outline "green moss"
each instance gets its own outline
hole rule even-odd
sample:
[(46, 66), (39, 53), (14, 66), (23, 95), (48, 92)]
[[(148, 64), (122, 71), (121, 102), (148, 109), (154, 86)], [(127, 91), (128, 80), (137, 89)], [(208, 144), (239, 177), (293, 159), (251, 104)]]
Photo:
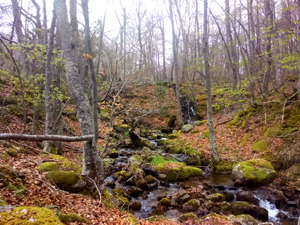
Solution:
[(246, 133), (243, 137), (241, 141), (241, 147), (244, 147), (247, 143), (248, 139), (252, 136), (250, 134)]
[(160, 200), (159, 204), (166, 206), (168, 206), (172, 203), (171, 202), (168, 198), (164, 198)]
[(113, 203), (111, 199), (112, 196), (108, 190), (104, 189), (103, 193), (102, 194), (102, 201), (105, 206), (109, 208), (116, 208), (116, 207)]
[(202, 170), (198, 168), (186, 166), (184, 163), (172, 162), (164, 162), (162, 163), (161, 163), (156, 166), (156, 170), (162, 173), (166, 174), (167, 178), (165, 179), (168, 181), (173, 181), (186, 179), (190, 177), (198, 176), (202, 176)]
[(127, 179), (128, 179), (129, 176), (127, 172), (123, 170), (118, 172), (117, 171), (114, 175), (114, 178), (120, 180), (118, 181), (123, 181)]
[[(0, 169), (1, 173), (2, 173), (12, 179), (16, 178), (17, 176), (17, 175), (9, 165), (0, 164)], [(1, 179), (1, 174), (0, 177)]]
[(214, 165), (213, 166), (212, 168), (215, 173), (226, 173), (231, 172), (234, 167), (237, 163), (233, 162), (224, 161), (220, 161), (220, 162)]
[(171, 139), (176, 139), (180, 136), (180, 132), (175, 132), (177, 133), (174, 133), (166, 135), (166, 138)]
[(200, 218), (202, 220), (204, 220), (208, 218), (215, 217), (220, 218), (226, 220), (228, 220), (227, 217), (224, 216), (219, 214), (213, 213), (211, 213), (207, 215)]
[(241, 110), (234, 118), (230, 123), (230, 125), (237, 126), (239, 126), (241, 117), (243, 116), (243, 112)]
[(11, 211), (0, 213), (1, 220), (1, 224), (12, 225), (35, 225), (33, 224), (42, 225), (46, 224), (49, 225), (55, 225), (62, 224), (59, 219), (55, 216), (51, 210), (46, 208), (32, 207), (16, 207)]
[(66, 223), (76, 222), (80, 222), (88, 224), (90, 224), (92, 223), (88, 220), (82, 217), (77, 214), (73, 213), (68, 213), (70, 214), (58, 214), (58, 218), (59, 218), (61, 222)]
[(226, 200), (226, 197), (223, 195), (219, 193), (214, 193), (216, 194), (212, 194), (207, 197), (209, 201), (210, 200), (214, 202), (222, 202)]
[(196, 213), (192, 212), (190, 212), (188, 213), (182, 214), (179, 218), (179, 220), (183, 222), (184, 221), (188, 220), (189, 219), (194, 219), (194, 220), (198, 219), (198, 215), (197, 217)]
[(227, 122), (226, 124), (226, 128), (230, 128), (231, 126), (231, 122)]
[(0, 197), (0, 206), (4, 207), (9, 204), (5, 201), (5, 200)]
[(192, 130), (191, 132), (192, 134), (197, 133), (200, 131), (198, 130)]
[(73, 163), (66, 158), (62, 156), (58, 155), (51, 155), (50, 157), (51, 159), (55, 159), (56, 160), (62, 164), (62, 168), (68, 170), (77, 171), (75, 172), (81, 171), (81, 166), (79, 165), (77, 165)]
[(58, 166), (56, 162), (46, 162), (41, 164), (40, 164), (38, 168), (39, 171), (42, 172), (54, 171), (59, 170)]
[(240, 128), (243, 129), (247, 128), (246, 127), (246, 121), (244, 119)]
[[(50, 171), (47, 176), (49, 180), (51, 183), (56, 185), (63, 190), (70, 190), (71, 192), (75, 192), (77, 191), (77, 187), (73, 188), (75, 189), (73, 190), (72, 186), (76, 184), (79, 180), (83, 180), (83, 178), (79, 176), (79, 175), (72, 171)], [(78, 191), (80, 191), (79, 189)]]
[(267, 150), (267, 148), (269, 145), (266, 141), (262, 140), (260, 141), (259, 141), (252, 145), (252, 151), (263, 152)]
[(126, 205), (129, 201), (128, 198), (124, 197), (124, 193), (122, 189), (113, 189), (113, 193), (114, 193), (113, 197), (120, 202), (118, 204), (119, 208), (120, 206), (124, 206), (125, 203)]
[(18, 189), (16, 186), (10, 183), (6, 186), (6, 188), (7, 190), (12, 191), (17, 191)]
[(285, 126), (286, 127), (297, 127), (300, 123), (300, 114), (293, 111), (293, 113), (290, 113), (288, 119), (286, 119)]
[(65, 108), (63, 112), (63, 115), (68, 117), (70, 119), (74, 121), (79, 121), (79, 119), (77, 115), (76, 111), (70, 108)]
[(280, 124), (274, 124), (273, 126), (267, 129), (264, 133), (264, 138), (273, 137), (274, 137), (281, 134), (281, 131), (282, 129)]
[(205, 136), (208, 138), (209, 138), (209, 130), (207, 130), (209, 129), (205, 130), (204, 135)]
[(203, 121), (199, 121), (197, 125), (199, 126), (200, 125), (208, 123), (207, 122), (207, 120), (201, 120)]
[(18, 152), (14, 149), (13, 148), (9, 148), (8, 152), (6, 153), (10, 156), (13, 157), (17, 157), (18, 156)]

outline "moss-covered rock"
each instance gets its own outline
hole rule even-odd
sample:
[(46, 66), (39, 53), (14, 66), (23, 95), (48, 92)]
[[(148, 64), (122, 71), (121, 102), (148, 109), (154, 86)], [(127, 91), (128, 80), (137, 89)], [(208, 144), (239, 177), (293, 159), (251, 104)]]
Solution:
[(17, 157), (18, 155), (18, 154), (17, 150), (13, 149), (14, 148), (9, 148), (9, 150), (7, 152), (8, 155), (12, 157)]
[(59, 217), (60, 221), (64, 223), (79, 222), (87, 224), (91, 224), (92, 223), (88, 220), (77, 214), (73, 213), (68, 213), (70, 214), (58, 214), (58, 219)]
[(148, 189), (147, 182), (143, 179), (141, 179), (137, 181), (137, 186), (142, 189), (144, 190)]
[(140, 140), (140, 144), (144, 147), (148, 147), (153, 150), (156, 149), (156, 145), (152, 142), (149, 140), (145, 138), (142, 138), (141, 136)]
[[(1, 164), (0, 165), (0, 169), (1, 173), (5, 175), (11, 179), (13, 179), (17, 177), (17, 175), (16, 171), (13, 170), (9, 165)], [(0, 180), (5, 179), (5, 177), (0, 174)]]
[(30, 225), (35, 224), (40, 225), (44, 224), (51, 225), (55, 225), (62, 224), (60, 221), (54, 214), (51, 210), (46, 208), (32, 207), (16, 207), (11, 211), (0, 213), (0, 219), (1, 217), (0, 223), (2, 224), (13, 225), (18, 225), (16, 224), (23, 225)]
[[(127, 197), (125, 197), (125, 194), (123, 190), (121, 189), (113, 189), (113, 198), (114, 198), (113, 200), (118, 207), (123, 207), (129, 203), (129, 201)], [(114, 201), (115, 200), (117, 201)]]
[(300, 163), (296, 164), (292, 166), (288, 169), (287, 168), (285, 175), (286, 173), (286, 177), (290, 180), (296, 181), (300, 181)]
[(0, 206), (4, 207), (9, 204), (5, 201), (5, 200), (0, 197)]
[(82, 168), (81, 167), (80, 165), (73, 163), (71, 161), (64, 157), (60, 155), (50, 155), (50, 157), (48, 158), (56, 160), (60, 165), (61, 163), (61, 167), (66, 170), (72, 170), (78, 172), (76, 173), (81, 173)]
[(170, 206), (171, 202), (170, 199), (166, 198), (162, 198), (159, 202), (160, 205), (167, 206), (167, 207)]
[(272, 125), (272, 127), (270, 127), (265, 131), (263, 136), (265, 137), (263, 138), (276, 137), (278, 134), (279, 136), (282, 132), (282, 128), (280, 124), (275, 123), (275, 124)]
[(207, 200), (209, 200), (215, 202), (222, 202), (226, 200), (226, 198), (223, 194), (217, 193), (213, 194), (212, 194), (208, 196), (207, 195)]
[(237, 163), (233, 162), (224, 161), (220, 161), (219, 163), (214, 164), (212, 168), (215, 173), (220, 174), (228, 174), (232, 172), (232, 170)]
[(84, 178), (74, 172), (70, 171), (50, 171), (47, 176), (50, 182), (58, 187), (63, 190), (71, 192), (78, 192), (82, 190), (86, 186), (86, 182)]
[(141, 156), (137, 155), (134, 155), (129, 158), (129, 163), (132, 164), (137, 163), (135, 164), (141, 165), (142, 164), (142, 160)]
[(113, 150), (112, 148), (108, 154), (109, 157), (112, 158), (117, 158), (119, 155), (117, 151), (117, 149), (113, 148)]
[(236, 202), (232, 202), (231, 205), (233, 209), (233, 214), (236, 215), (248, 214), (259, 220), (266, 221), (268, 220), (268, 210), (265, 209), (261, 207), (245, 202), (238, 201)]
[(103, 167), (106, 172), (109, 168), (109, 166), (113, 164), (114, 163), (114, 159), (110, 158), (104, 158), (103, 160), (102, 158)]
[(18, 189), (16, 186), (10, 183), (9, 182), (7, 186), (6, 184), (6, 189), (10, 191), (17, 191)]
[(123, 133), (127, 133), (132, 129), (129, 125), (125, 124), (121, 124), (119, 125), (115, 125), (114, 127), (118, 132)]
[(243, 147), (247, 144), (248, 140), (251, 136), (250, 134), (246, 133), (243, 137), (241, 141), (241, 147)]
[(129, 207), (129, 209), (131, 209), (135, 211), (136, 211), (140, 210), (142, 206), (141, 202), (137, 201), (133, 201), (135, 202), (130, 202)]
[(76, 110), (69, 108), (65, 108), (63, 112), (63, 115), (68, 117), (70, 119), (74, 121), (79, 121), (79, 119), (77, 115)]
[(264, 185), (273, 182), (277, 175), (276, 172), (270, 162), (262, 159), (253, 159), (239, 163), (234, 167), (232, 171), (233, 179), (236, 180), (238, 179), (242, 184), (249, 186), (255, 186)]
[(164, 163), (160, 163), (156, 166), (156, 170), (161, 173), (166, 174), (166, 180), (168, 181), (172, 181), (188, 179), (188, 178), (196, 176), (202, 176), (203, 173), (201, 169), (193, 167), (185, 166), (187, 165), (183, 163), (171, 162), (162, 162)]
[(59, 170), (59, 168), (56, 162), (46, 162), (41, 164), (40, 164), (38, 168), (39, 171), (42, 172), (55, 171)]
[(197, 220), (198, 218), (199, 217), (195, 214), (197, 213), (191, 212), (190, 213), (186, 213), (181, 215), (179, 218), (180, 221), (183, 222), (189, 219), (192, 219)]
[(151, 184), (157, 182), (157, 179), (151, 175), (147, 175), (145, 178), (145, 181), (148, 183), (146, 184)]
[(127, 180), (129, 176), (127, 172), (122, 170), (123, 171), (119, 171), (114, 174), (114, 179), (118, 181), (119, 182)]
[(262, 152), (266, 151), (269, 144), (265, 141), (263, 140), (261, 140), (257, 142), (252, 145), (252, 151), (257, 152)]
[(233, 215), (230, 216), (228, 217), (236, 223), (239, 224), (256, 225), (260, 224), (260, 222), (250, 215), (244, 214), (242, 215), (237, 215), (235, 216)]
[(192, 199), (188, 201), (182, 205), (183, 212), (184, 211), (186, 212), (197, 211), (200, 205), (200, 201), (196, 199)]

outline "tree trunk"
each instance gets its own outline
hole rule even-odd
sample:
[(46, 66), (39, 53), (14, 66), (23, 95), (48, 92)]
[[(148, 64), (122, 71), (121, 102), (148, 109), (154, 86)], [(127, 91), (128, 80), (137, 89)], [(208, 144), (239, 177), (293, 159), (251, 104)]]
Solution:
[(204, 7), (203, 28), (204, 32), (203, 36), (204, 50), (203, 48), (204, 65), (204, 69), (205, 81), (207, 100), (207, 122), (209, 130), (209, 137), (212, 160), (218, 162), (220, 161), (219, 156), (216, 140), (214, 132), (213, 119), (212, 112), (213, 114), (212, 107), (211, 84), (209, 71), (208, 52), (208, 34), (207, 29), (208, 31), (207, 6), (207, 0), (204, 0)]
[(169, 0), (170, 19), (171, 20), (172, 28), (172, 38), (173, 52), (173, 56), (175, 71), (175, 77), (176, 87), (175, 91), (176, 93), (176, 97), (178, 113), (179, 122), (181, 127), (184, 125), (182, 115), (181, 105), (180, 98), (179, 88), (178, 65), (177, 54), (176, 41), (176, 37), (174, 24), (173, 13), (172, 4), (172, 0)]
[(22, 43), (24, 41), (24, 37), (22, 29), (22, 25), (21, 16), (19, 9), (18, 0), (11, 0), (12, 4), (14, 20), (14, 25), (18, 41), (18, 43)]
[[(80, 123), (82, 135), (94, 135), (93, 122), (91, 110), (88, 98), (84, 91), (81, 81), (81, 77), (79, 73), (77, 65), (78, 59), (78, 52), (75, 46), (79, 46), (79, 43), (76, 43), (76, 39), (72, 33), (70, 24), (68, 20), (67, 9), (65, 0), (55, 0), (55, 7), (57, 15), (57, 19), (59, 30), (61, 31), (62, 43), (64, 54), (67, 78), (71, 96), (75, 104)], [(97, 151), (95, 144), (93, 146), (93, 140), (84, 142), (83, 149), (83, 160), (82, 173), (95, 180), (97, 185), (103, 185), (99, 182), (103, 179), (103, 175), (101, 169), (102, 163)]]

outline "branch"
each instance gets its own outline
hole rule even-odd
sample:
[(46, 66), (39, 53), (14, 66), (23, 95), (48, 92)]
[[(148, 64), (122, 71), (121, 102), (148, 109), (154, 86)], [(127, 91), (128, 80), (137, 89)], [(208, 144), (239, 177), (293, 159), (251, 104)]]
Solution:
[(46, 140), (59, 141), (71, 142), (82, 141), (86, 141), (91, 140), (93, 139), (93, 135), (79, 136), (70, 136), (52, 135), (33, 135), (17, 134), (1, 133), (0, 136), (0, 140), (12, 139), (13, 140), (19, 140), (38, 141), (42, 141)]

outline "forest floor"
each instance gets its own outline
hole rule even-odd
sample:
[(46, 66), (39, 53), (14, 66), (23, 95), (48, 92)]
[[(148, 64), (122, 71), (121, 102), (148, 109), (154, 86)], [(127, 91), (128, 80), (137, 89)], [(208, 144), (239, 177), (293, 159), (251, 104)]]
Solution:
[[(1, 192), (1, 196), (9, 205), (18, 206), (47, 206), (55, 212), (59, 209), (63, 213), (69, 213), (74, 212), (89, 220), (94, 224), (132, 224), (129, 213), (114, 209), (107, 208), (100, 203), (98, 199), (94, 199), (89, 196), (68, 193), (51, 186), (45, 175), (38, 172), (38, 167), (42, 162), (51, 161), (47, 155), (41, 154), (40, 143), (9, 141), (9, 145), (18, 151), (22, 148), (25, 148), (25, 152), (19, 154), (16, 158), (6, 155), (8, 148), (0, 144), (0, 164), (6, 164), (17, 170), (25, 175), (24, 182), (27, 194), (20, 193), (9, 191), (0, 184)], [(263, 153), (254, 153), (251, 149), (252, 144), (258, 139), (262, 137), (261, 128), (265, 120), (264, 113), (249, 120), (250, 132), (251, 135), (245, 145), (241, 146), (242, 139), (246, 133), (246, 130), (236, 127), (230, 129), (226, 127), (226, 123), (234, 118), (239, 110), (227, 110), (214, 114), (214, 124), (216, 132), (216, 139), (218, 144), (220, 155), (223, 160), (233, 161), (237, 162), (254, 158), (263, 158)], [(154, 86), (138, 87), (133, 85), (127, 88), (126, 93), (119, 97), (121, 99), (126, 99), (126, 111), (153, 111), (152, 115), (144, 117), (144, 121), (151, 125), (148, 129), (155, 129), (165, 127), (167, 123), (168, 116), (172, 114), (176, 114), (176, 104), (173, 93), (171, 89), (162, 97), (157, 95), (157, 91)], [(207, 125), (194, 127), (199, 132), (191, 133), (181, 134), (179, 139), (189, 143), (192, 146), (200, 151), (204, 157), (210, 158), (210, 146), (208, 137), (205, 139), (199, 138), (207, 129)], [(0, 128), (0, 133), (21, 133), (23, 127), (22, 122), (22, 116), (11, 113), (9, 117), (5, 117)], [(82, 149), (82, 144), (79, 142), (70, 144), (72, 147), (64, 145), (64, 157), (68, 158), (74, 165), (80, 165), (82, 161), (82, 153), (74, 149)], [(64, 131), (64, 135), (80, 135), (80, 129), (79, 122), (64, 117), (65, 124)], [(142, 220), (138, 220), (133, 224), (177, 224), (179, 222), (163, 218), (158, 221)], [(268, 148), (271, 152), (283, 144), (282, 138), (268, 138), (269, 147)], [(2, 101), (11, 95), (12, 85), (3, 85), (0, 94)], [(99, 132), (104, 138), (109, 131), (108, 122), (99, 121)], [(285, 186), (292, 190), (296, 189), (300, 191), (299, 183), (291, 181), (286, 181)], [(115, 124), (121, 123), (127, 117), (123, 114), (114, 119)], [(284, 178), (284, 174), (279, 171), (279, 176), (273, 183), (279, 185)], [(38, 133), (43, 134), (43, 117), (40, 116)], [(106, 139), (98, 139), (98, 146), (104, 146)], [(31, 123), (29, 123), (24, 133), (30, 134)], [(234, 224), (229, 220), (220, 221), (220, 224)], [(201, 224), (214, 224), (216, 221), (207, 220)], [(111, 107), (103, 104), (101, 107), (105, 109)], [(78, 221), (70, 224), (81, 224)], [(29, 109), (27, 114), (32, 115)], [(67, 106), (71, 108), (75, 107), (71, 105)]]

